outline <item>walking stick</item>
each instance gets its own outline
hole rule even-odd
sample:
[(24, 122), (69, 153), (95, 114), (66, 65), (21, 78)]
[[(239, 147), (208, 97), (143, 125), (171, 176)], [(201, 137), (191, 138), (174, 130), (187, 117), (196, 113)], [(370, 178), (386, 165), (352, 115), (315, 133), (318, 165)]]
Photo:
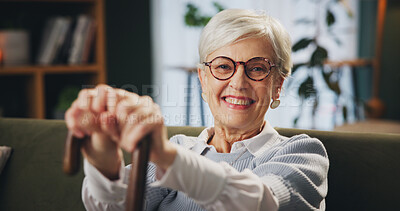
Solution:
[[(149, 135), (142, 139), (138, 144), (135, 150), (132, 154), (132, 162), (130, 175), (126, 199), (126, 211), (142, 211), (143, 209), (144, 193), (146, 185), (147, 163), (148, 163), (150, 146), (150, 137)], [(74, 137), (72, 133), (68, 131), (65, 147), (63, 162), (63, 172), (69, 175), (74, 175), (79, 171), (80, 155), (80, 146), (84, 140), (90, 138), (88, 137), (81, 139)]]

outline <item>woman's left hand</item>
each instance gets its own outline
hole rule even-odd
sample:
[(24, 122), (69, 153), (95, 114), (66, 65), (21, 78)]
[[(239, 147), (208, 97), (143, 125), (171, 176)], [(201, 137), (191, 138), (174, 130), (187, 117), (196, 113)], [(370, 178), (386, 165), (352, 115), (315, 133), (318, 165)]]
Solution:
[(150, 160), (165, 171), (173, 162), (176, 155), (176, 149), (168, 140), (167, 133), (160, 107), (148, 96), (140, 96), (134, 93), (121, 90), (116, 90), (117, 98), (119, 98), (118, 102), (116, 102), (115, 110), (110, 112), (115, 114), (117, 120), (120, 133), (120, 147), (126, 151), (133, 152), (139, 141), (149, 134), (152, 140), (150, 155)]

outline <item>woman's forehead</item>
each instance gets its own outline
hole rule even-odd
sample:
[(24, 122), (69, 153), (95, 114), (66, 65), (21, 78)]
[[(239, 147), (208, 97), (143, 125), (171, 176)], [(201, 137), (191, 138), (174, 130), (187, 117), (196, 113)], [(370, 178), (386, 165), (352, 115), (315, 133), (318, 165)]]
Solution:
[(252, 58), (257, 57), (262, 57), (273, 60), (274, 56), (273, 49), (270, 43), (264, 38), (249, 38), (231, 44), (220, 48), (216, 50), (207, 56), (207, 61), (209, 61), (216, 57), (221, 56), (225, 56), (233, 59), (237, 61), (246, 61)]

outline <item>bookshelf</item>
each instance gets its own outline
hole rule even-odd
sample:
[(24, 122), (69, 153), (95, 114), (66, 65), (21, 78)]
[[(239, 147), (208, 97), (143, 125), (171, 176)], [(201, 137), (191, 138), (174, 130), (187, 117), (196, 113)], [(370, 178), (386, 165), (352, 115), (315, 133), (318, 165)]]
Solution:
[[(81, 88), (85, 86), (93, 86), (97, 84), (106, 82), (105, 39), (104, 8), (104, 0), (0, 0), (0, 30), (7, 29), (7, 24), (11, 22), (18, 29), (23, 29), (29, 32), (30, 40), (30, 63), (22, 66), (6, 66), (0, 65), (0, 105), (3, 109), (3, 116), (8, 117), (18, 117), (37, 118), (41, 119), (48, 118), (53, 118), (52, 113), (57, 103), (58, 96), (63, 88), (72, 85), (78, 86)], [(46, 22), (50, 17), (61, 16), (76, 17), (82, 14), (90, 16), (96, 22), (91, 60), (84, 64), (79, 64), (73, 65), (63, 64), (37, 65), (37, 59), (43, 32)]]

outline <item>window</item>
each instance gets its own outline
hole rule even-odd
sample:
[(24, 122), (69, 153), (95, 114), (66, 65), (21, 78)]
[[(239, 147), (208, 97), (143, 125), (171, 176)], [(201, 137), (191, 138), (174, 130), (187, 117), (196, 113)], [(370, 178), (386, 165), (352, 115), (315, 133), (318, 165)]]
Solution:
[[(208, 108), (207, 104), (201, 104), (200, 89), (196, 73), (190, 74), (187, 70), (195, 68), (198, 61), (198, 51), (197, 47), (201, 28), (187, 27), (183, 21), (187, 3), (192, 3), (197, 6), (202, 14), (213, 16), (217, 12), (213, 5), (214, 1), (219, 3), (225, 8), (241, 8), (263, 10), (280, 21), (292, 37), (293, 44), (303, 37), (311, 37), (319, 30), (319, 40), (329, 52), (329, 59), (334, 61), (354, 59), (357, 55), (357, 9), (358, 1), (354, 0), (345, 1), (353, 14), (352, 18), (349, 18), (343, 6), (338, 4), (331, 7), (336, 19), (334, 27), (335, 35), (340, 41), (340, 45), (331, 37), (325, 26), (325, 17), (324, 6), (336, 1), (323, 0), (319, 1), (311, 0), (252, 0), (246, 1), (236, 0), (195, 0), (191, 1), (185, 0), (166, 1), (162, 0), (152, 0), (152, 20), (154, 76), (153, 83), (157, 88), (155, 95), (155, 101), (160, 105), (165, 118), (166, 124), (171, 126), (186, 125), (199, 126), (203, 124), (207, 126), (213, 125), (212, 115)], [(353, 94), (351, 68), (342, 67), (340, 77), (340, 85), (344, 91), (341, 96), (337, 97), (324, 85), (322, 77), (317, 70), (314, 71), (315, 87), (320, 90), (318, 107), (313, 118), (312, 111), (315, 99), (311, 99), (301, 102), (296, 89), (310, 72), (305, 68), (301, 68), (293, 74), (290, 90), (286, 80), (281, 97), (281, 106), (274, 110), (268, 109), (266, 117), (273, 126), (284, 127), (293, 127), (295, 118), (301, 113), (297, 126), (303, 128), (311, 128), (328, 130), (343, 121), (342, 115), (339, 108), (349, 107), (348, 120), (354, 119), (352, 98)], [(313, 49), (310, 47), (292, 54), (294, 63), (303, 62), (310, 58)], [(298, 24), (301, 19), (318, 20), (314, 24)], [(202, 122), (201, 110), (203, 112), (204, 122)]]

